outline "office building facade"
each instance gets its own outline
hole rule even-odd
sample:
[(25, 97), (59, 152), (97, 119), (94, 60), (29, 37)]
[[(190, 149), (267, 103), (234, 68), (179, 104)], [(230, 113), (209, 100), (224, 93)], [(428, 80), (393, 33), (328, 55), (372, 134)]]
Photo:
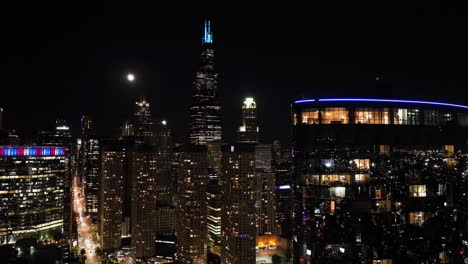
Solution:
[(0, 244), (12, 244), (18, 239), (32, 237), (41, 240), (53, 240), (54, 234), (63, 232), (64, 224), (64, 205), (66, 168), (65, 147), (25, 146), (0, 146), (0, 177), (1, 181), (0, 192), (0, 198), (2, 202), (0, 208)]

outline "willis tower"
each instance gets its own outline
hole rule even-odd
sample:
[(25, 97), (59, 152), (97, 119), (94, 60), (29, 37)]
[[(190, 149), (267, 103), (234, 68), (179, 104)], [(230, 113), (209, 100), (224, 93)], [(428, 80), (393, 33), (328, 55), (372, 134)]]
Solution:
[(191, 117), (190, 140), (191, 143), (197, 145), (206, 145), (212, 143), (217, 143), (221, 141), (221, 107), (218, 89), (218, 73), (215, 72), (214, 65), (214, 59), (213, 36), (211, 29), (211, 22), (206, 19), (204, 29), (204, 36), (202, 39), (202, 44), (201, 65), (196, 75), (194, 83), (193, 101), (190, 111)]

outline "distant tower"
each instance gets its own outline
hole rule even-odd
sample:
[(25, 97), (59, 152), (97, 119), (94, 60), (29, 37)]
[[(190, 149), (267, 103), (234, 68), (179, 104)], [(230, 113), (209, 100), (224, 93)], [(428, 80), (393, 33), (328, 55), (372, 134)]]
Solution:
[(197, 145), (205, 145), (209, 143), (216, 143), (221, 141), (221, 107), (218, 88), (218, 73), (215, 72), (214, 65), (213, 35), (211, 29), (211, 23), (208, 19), (205, 23), (204, 35), (202, 39), (201, 67), (196, 74), (195, 82), (194, 80), (193, 101), (190, 110), (191, 119), (190, 140), (191, 143)]
[(257, 125), (257, 115), (256, 104), (253, 98), (247, 97), (244, 101), (242, 107), (242, 126), (239, 127), (238, 136), (238, 143), (251, 143), (255, 144), (258, 143), (258, 137), (259, 129)]

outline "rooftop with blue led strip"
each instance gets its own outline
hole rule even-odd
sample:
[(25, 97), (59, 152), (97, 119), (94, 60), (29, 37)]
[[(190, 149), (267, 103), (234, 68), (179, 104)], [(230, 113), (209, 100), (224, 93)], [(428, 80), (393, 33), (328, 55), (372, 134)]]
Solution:
[(426, 101), (415, 100), (397, 99), (387, 99), (365, 98), (323, 98), (321, 99), (305, 99), (297, 100), (293, 103), (298, 104), (306, 103), (323, 102), (348, 102), (353, 103), (351, 102), (358, 103), (380, 103), (403, 104), (416, 104), (432, 106), (441, 106), (459, 108), (468, 110), (468, 106), (464, 105), (449, 103), (442, 102)]

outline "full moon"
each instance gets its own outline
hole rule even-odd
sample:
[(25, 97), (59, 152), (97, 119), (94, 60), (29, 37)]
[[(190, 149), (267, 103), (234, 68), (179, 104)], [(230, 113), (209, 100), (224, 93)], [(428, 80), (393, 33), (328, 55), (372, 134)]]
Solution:
[(133, 82), (135, 80), (135, 76), (132, 74), (128, 74), (127, 76), (127, 80), (131, 82)]

